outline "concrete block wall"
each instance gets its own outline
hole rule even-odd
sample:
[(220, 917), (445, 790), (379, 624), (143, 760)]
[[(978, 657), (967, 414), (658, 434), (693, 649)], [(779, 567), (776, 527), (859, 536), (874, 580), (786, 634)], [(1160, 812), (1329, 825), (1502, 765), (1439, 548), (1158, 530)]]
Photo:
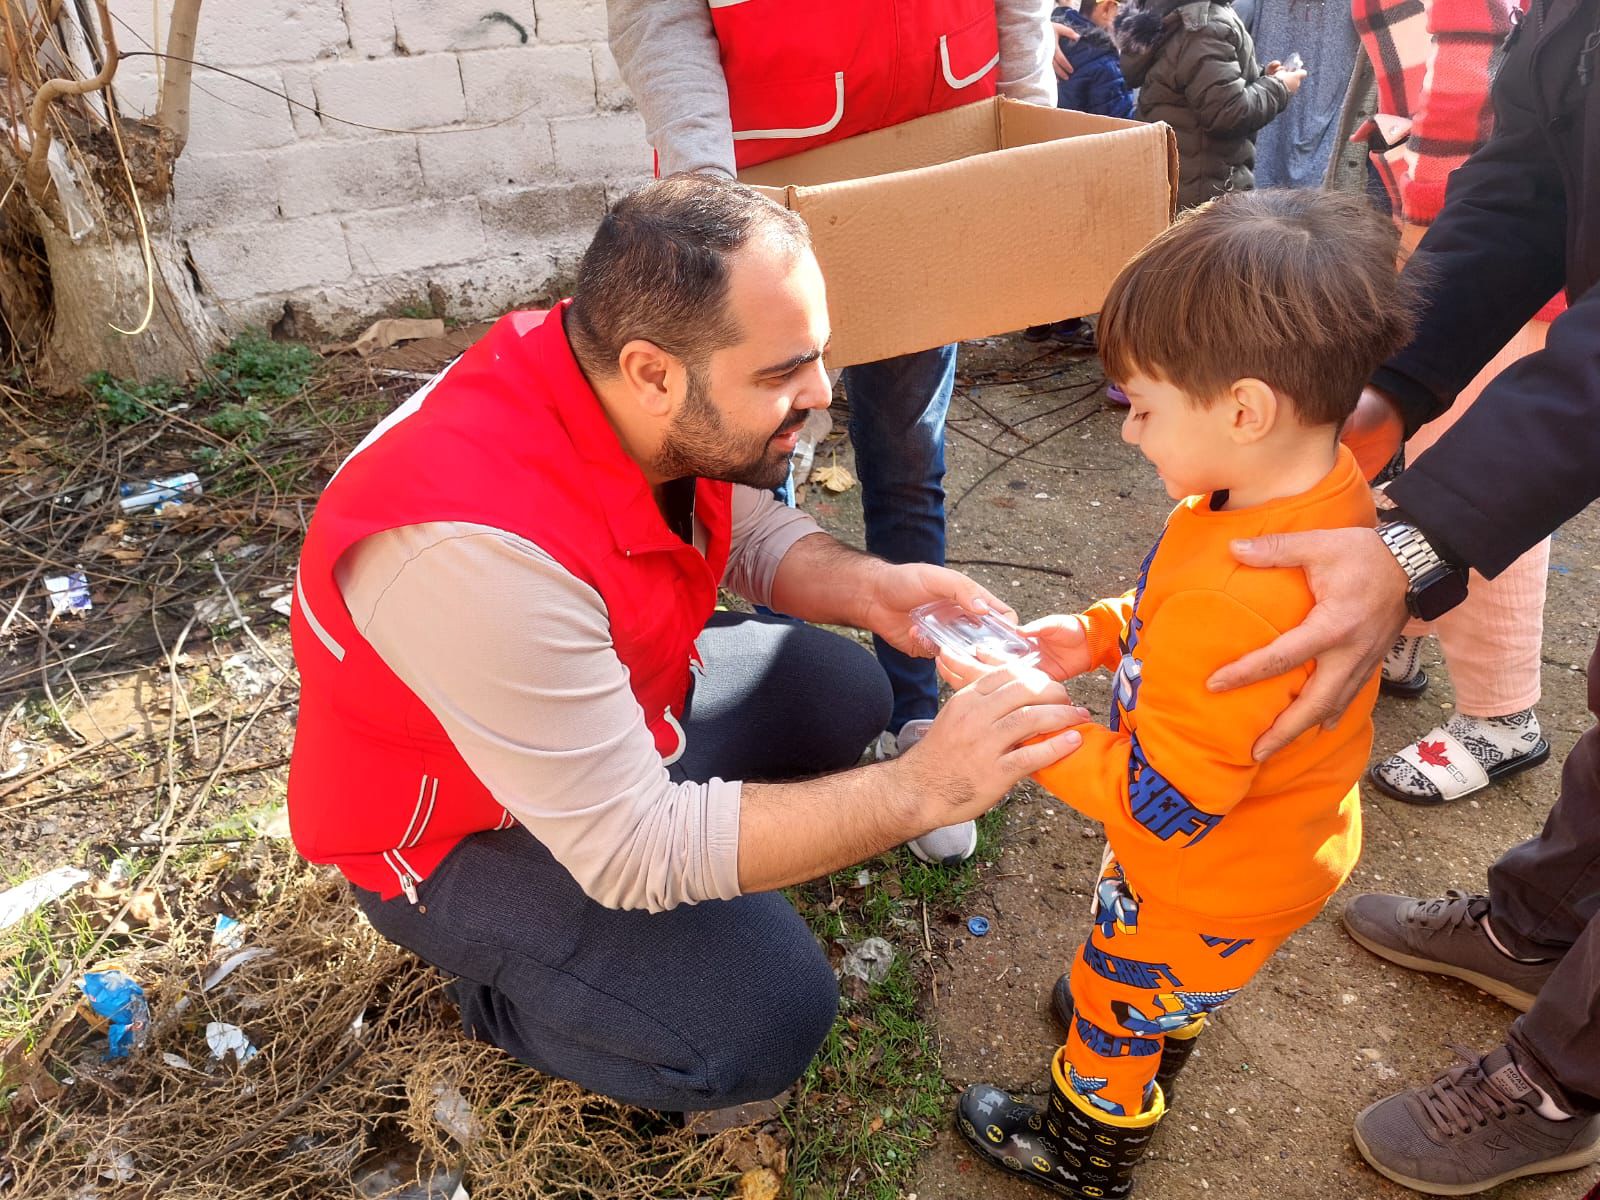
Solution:
[[(231, 74), (195, 69), (190, 140), (174, 174), (174, 217), (205, 293), (233, 328), (291, 320), (299, 333), (342, 333), (375, 314), (429, 306), (441, 316), (476, 319), (552, 294), (569, 274), (609, 198), (648, 179), (652, 163), (641, 124), (606, 46), (605, 0), (394, 0), (240, 0), (202, 8), (196, 58)], [(111, 0), (122, 51), (152, 50), (165, 40), (170, 1)], [(158, 91), (158, 59), (145, 55), (124, 60), (116, 79), (120, 107), (132, 116), (150, 113)]]

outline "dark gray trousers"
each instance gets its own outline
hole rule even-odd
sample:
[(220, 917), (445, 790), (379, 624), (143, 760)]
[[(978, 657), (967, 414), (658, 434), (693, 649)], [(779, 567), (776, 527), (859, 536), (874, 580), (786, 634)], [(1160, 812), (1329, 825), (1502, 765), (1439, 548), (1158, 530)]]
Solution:
[[(1505, 853), (1489, 870), (1492, 921), (1497, 935), (1510, 951), (1522, 957), (1551, 957), (1561, 959), (1530, 1011), (1513, 1023), (1510, 1040), (1520, 1060), (1548, 1090), (1551, 1083), (1571, 1107), (1600, 1111), (1600, 726), (1584, 732), (1564, 763), (1559, 796), (1540, 834)], [(1600, 718), (1600, 648), (1598, 644), (1588, 668), (1588, 707)]]
[[(543, 1072), (576, 1081), (590, 1090), (645, 1107), (667, 1110), (709, 1109), (773, 1096), (800, 1077), (836, 1016), (837, 985), (827, 959), (800, 915), (777, 893), (682, 906), (663, 913), (610, 910), (591, 900), (533, 836), (516, 825), (507, 831), (479, 833), (461, 843), (418, 889), (418, 905), (356, 889), (357, 900), (378, 932), (453, 976), (464, 1028)], [(870, 651), (836, 634), (780, 619), (718, 613), (698, 642), (704, 667), (685, 711), (687, 750), (672, 771), (678, 779), (778, 779), (808, 776), (851, 766), (888, 721), (891, 691)]]

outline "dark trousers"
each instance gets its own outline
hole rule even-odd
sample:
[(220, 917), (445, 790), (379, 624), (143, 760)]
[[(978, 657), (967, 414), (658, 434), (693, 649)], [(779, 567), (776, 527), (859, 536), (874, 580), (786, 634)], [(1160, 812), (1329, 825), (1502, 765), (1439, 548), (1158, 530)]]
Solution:
[[(1584, 732), (1564, 763), (1559, 797), (1540, 834), (1505, 853), (1489, 870), (1492, 922), (1496, 934), (1511, 952), (1522, 957), (1553, 957), (1561, 959), (1530, 1010), (1513, 1024), (1510, 1040), (1520, 1059), (1549, 1091), (1549, 1083), (1573, 1107), (1600, 1111), (1600, 726)], [(1600, 648), (1598, 644), (1588, 669), (1588, 707), (1600, 718)]]
[[(774, 1096), (800, 1076), (827, 1034), (837, 1010), (837, 984), (826, 957), (800, 915), (778, 894), (760, 894), (678, 907), (662, 913), (610, 910), (591, 900), (536, 839), (521, 826), (479, 834), (461, 843), (419, 888), (418, 905), (356, 889), (357, 900), (378, 932), (453, 976), (464, 1028), (532, 1066), (623, 1101), (663, 1110), (708, 1109)], [(778, 779), (813, 775), (851, 766), (889, 719), (890, 687), (870, 653), (848, 639), (796, 622), (718, 613), (698, 641), (704, 666), (684, 715), (687, 751), (672, 769), (675, 779)]]

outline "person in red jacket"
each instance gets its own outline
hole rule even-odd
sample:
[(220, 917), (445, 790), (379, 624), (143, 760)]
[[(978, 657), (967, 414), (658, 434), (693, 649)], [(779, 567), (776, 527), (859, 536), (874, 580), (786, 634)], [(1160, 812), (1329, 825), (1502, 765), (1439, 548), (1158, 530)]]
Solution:
[(772, 497), (808, 411), (830, 402), (822, 356), (830, 339), (823, 285), (803, 222), (732, 182), (685, 176), (661, 181), (614, 205), (581, 263), (573, 298), (549, 313), (512, 313), (376, 428), (332, 478), (310, 524), (297, 576), (291, 626), (302, 688), (288, 793), (292, 835), (305, 857), (340, 867), (376, 930), (449, 973), (464, 1027), (539, 1069), (639, 1106), (699, 1110), (773, 1096), (802, 1073), (833, 1021), (838, 989), (824, 952), (779, 892), (991, 807), (1017, 780), (1077, 745), (1071, 729), (1037, 746), (1018, 744), (1083, 718), (1058, 686), (1015, 678), (946, 706), (922, 743), (895, 762), (849, 771), (888, 715), (888, 686), (859, 644), (801, 623), (715, 611), (719, 586), (802, 620), (859, 626), (916, 655), (909, 610), (945, 598), (974, 611), (1011, 611), (965, 576), (930, 564), (895, 565), (848, 549)]
[[(738, 170), (1001, 94), (1047, 107), (1054, 104), (1048, 0), (816, 0), (802, 5), (773, 0), (608, 0), (610, 44), (622, 77), (637, 100), (662, 175), (687, 170), (732, 177)], [(944, 563), (944, 428), (954, 382), (956, 347), (949, 345), (843, 370), (862, 498), (866, 548), (894, 562)], [(926, 732), (938, 706), (934, 666), (878, 638), (875, 646), (894, 693), (891, 716), (875, 750), (880, 758), (901, 753)], [(910, 841), (911, 852), (925, 861), (955, 863), (972, 855), (978, 842), (975, 824), (963, 822)]]

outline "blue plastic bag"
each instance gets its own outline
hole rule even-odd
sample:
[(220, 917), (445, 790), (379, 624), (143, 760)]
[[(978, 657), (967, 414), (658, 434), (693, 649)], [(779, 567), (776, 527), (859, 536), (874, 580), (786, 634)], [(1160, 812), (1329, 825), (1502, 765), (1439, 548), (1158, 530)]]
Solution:
[(130, 1051), (142, 1044), (148, 1032), (149, 1008), (142, 988), (119, 969), (87, 973), (82, 986), (93, 1011), (110, 1022), (108, 1059), (126, 1058)]

